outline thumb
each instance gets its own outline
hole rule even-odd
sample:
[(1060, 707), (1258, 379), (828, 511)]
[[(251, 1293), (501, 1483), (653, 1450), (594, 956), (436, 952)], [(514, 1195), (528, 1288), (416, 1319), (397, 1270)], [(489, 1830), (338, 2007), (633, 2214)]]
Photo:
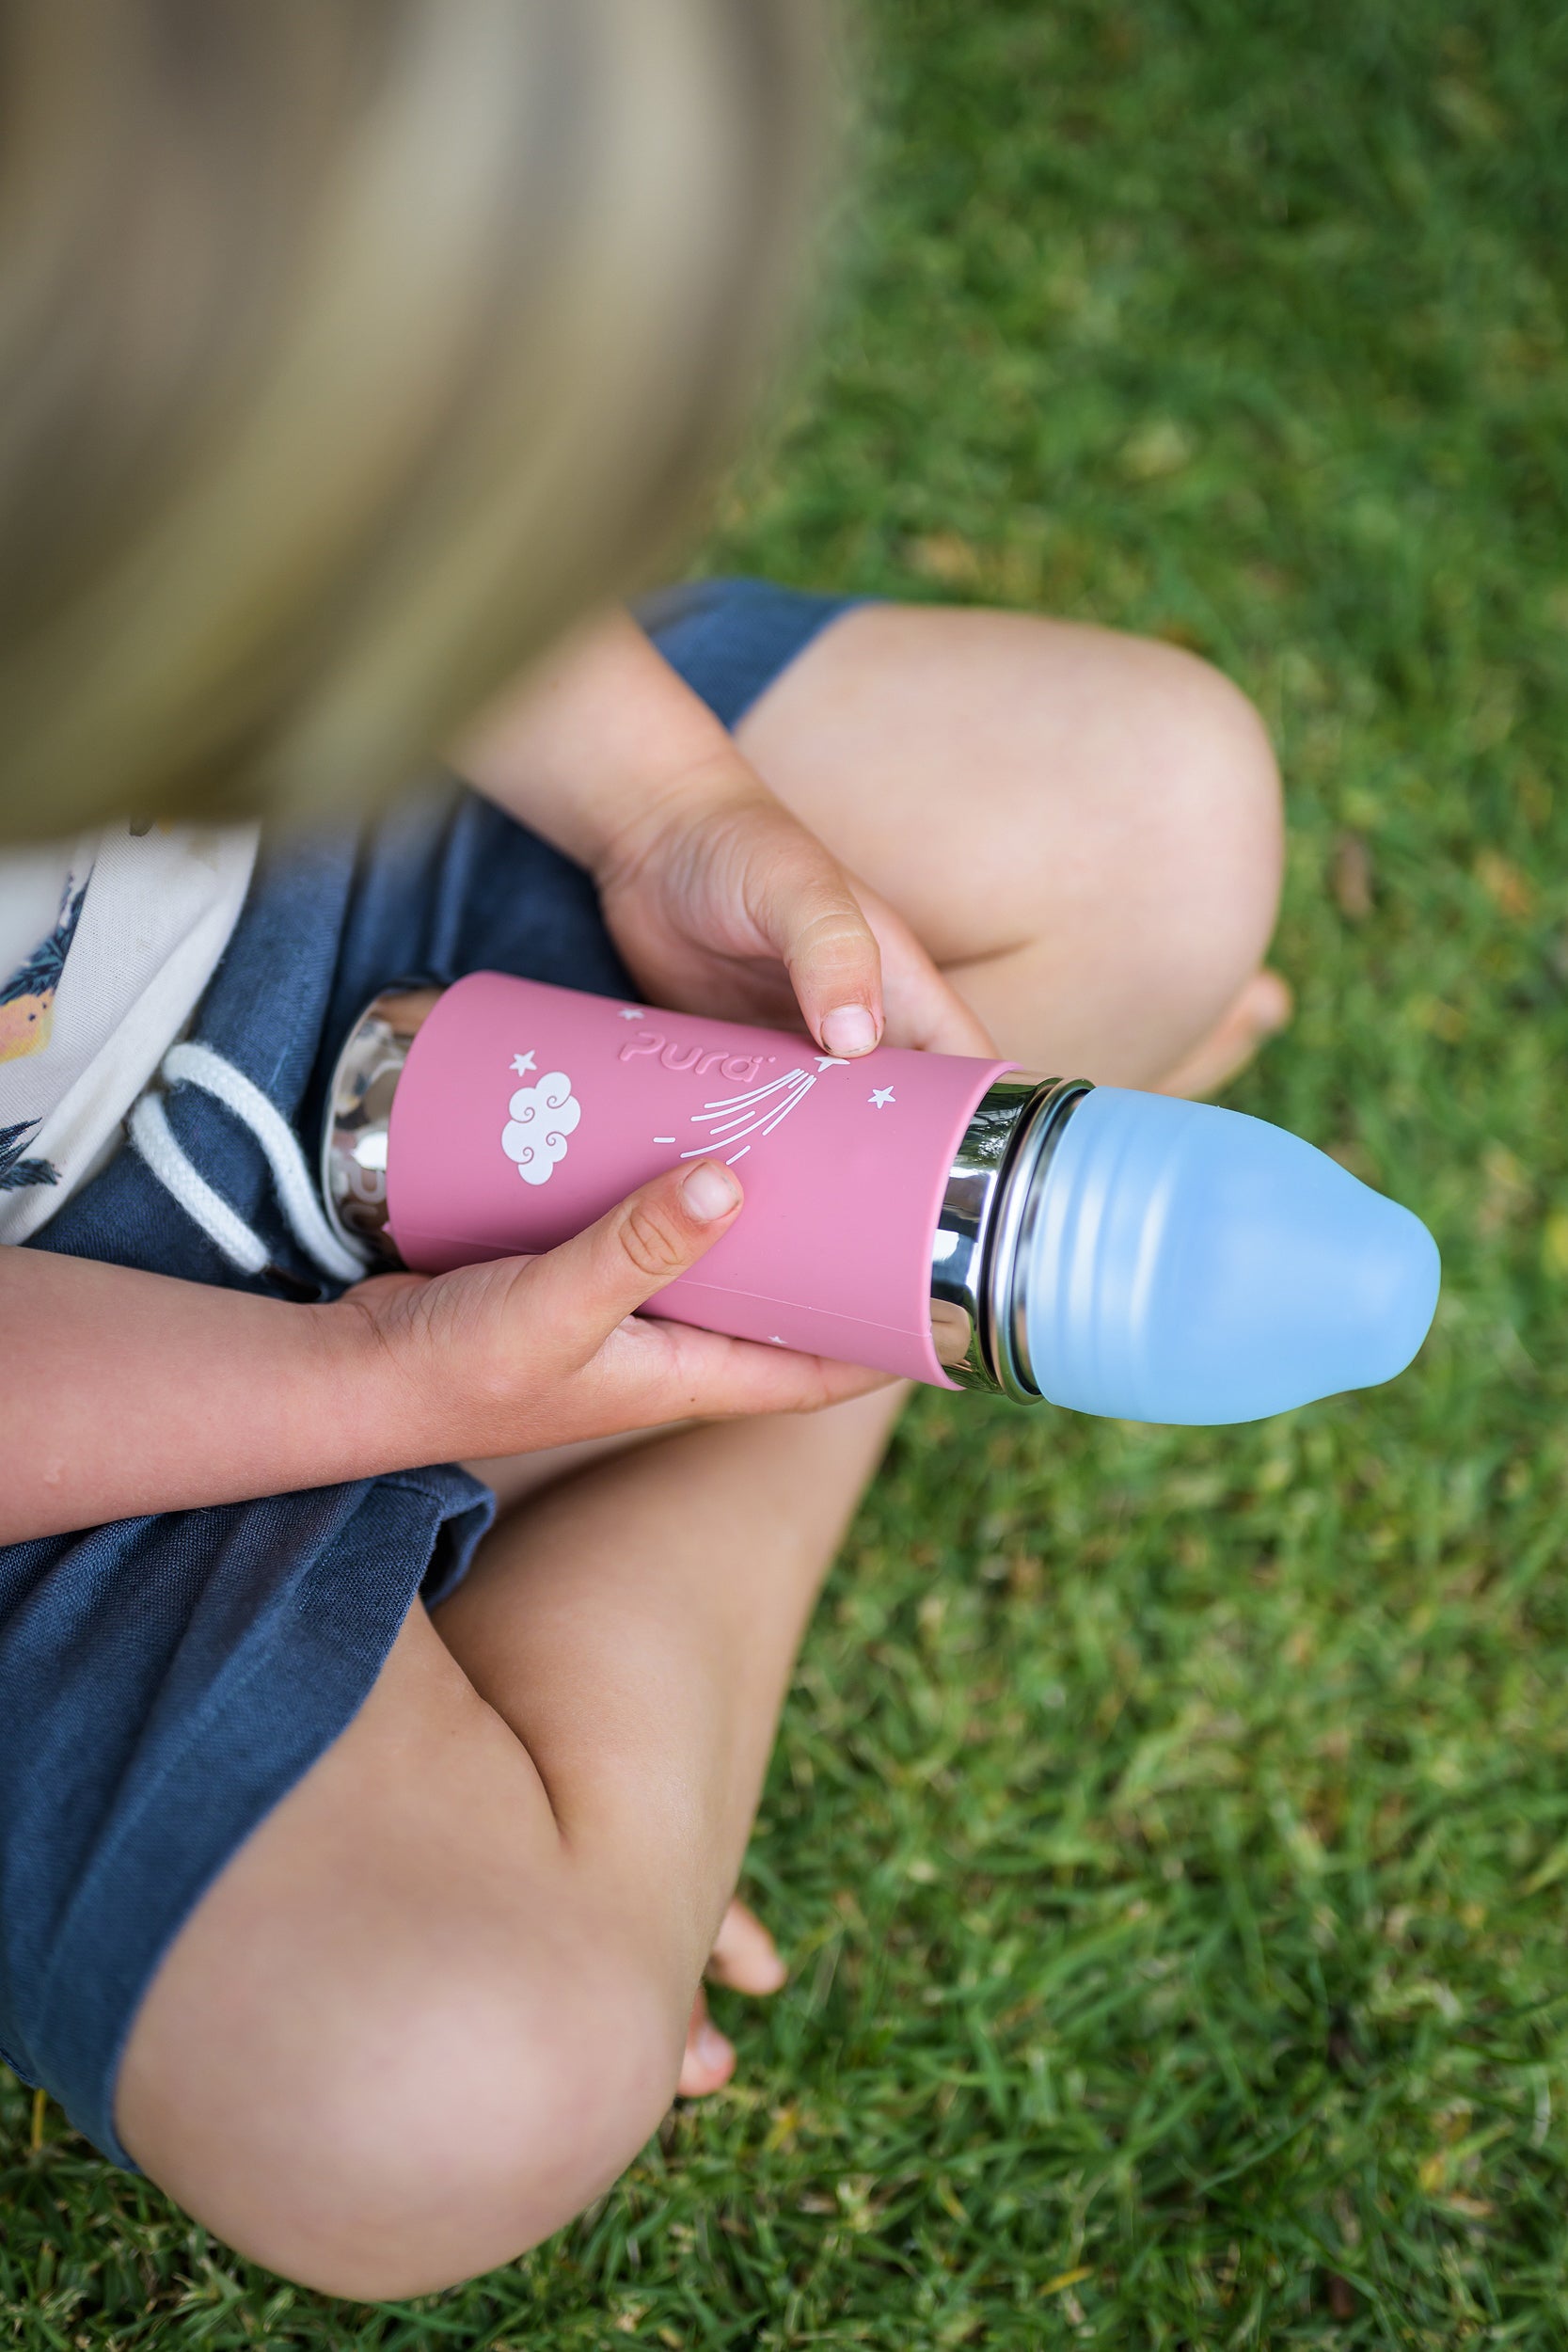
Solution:
[(669, 1170), (649, 1182), (578, 1236), (530, 1263), (522, 1279), (531, 1325), (539, 1330), (562, 1373), (588, 1361), (618, 1326), (655, 1294), (689, 1269), (728, 1231), (744, 1200), (741, 1185), (723, 1163), (704, 1159), (689, 1168)]

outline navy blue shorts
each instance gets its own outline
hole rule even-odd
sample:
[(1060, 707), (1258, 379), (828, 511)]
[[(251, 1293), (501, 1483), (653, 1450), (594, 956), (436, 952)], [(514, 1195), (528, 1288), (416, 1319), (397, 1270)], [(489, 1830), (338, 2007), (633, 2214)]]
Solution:
[[(0, 2059), (55, 2096), (76, 2127), (117, 2163), (130, 2164), (113, 2127), (115, 2078), (130, 2025), (160, 1960), (193, 1906), (245, 1837), (345, 1728), (369, 1692), (411, 1604), (450, 1591), (494, 1516), (489, 1489), (451, 1465), (236, 1505), (135, 1519), (0, 1551)], [(379, 987), (416, 973), (444, 983), (486, 967), (612, 994), (631, 993), (585, 873), (524, 829), (454, 784), (425, 794), (360, 834), (266, 847), (233, 939), (199, 1007), (193, 1033), (247, 1073), (309, 1139), (317, 1135), (327, 1078), (349, 1025)], [(666, 655), (728, 725), (847, 603), (732, 580), (696, 584), (649, 600), (641, 613)], [(224, 1285), (266, 1290), (238, 1276), (130, 1150), (124, 1150), (30, 1245)], [(211, 1097), (187, 1085), (168, 1096), (168, 1123), (196, 1167), (268, 1244), (285, 1281), (315, 1279), (277, 1213), (265, 1162), (249, 1131)]]

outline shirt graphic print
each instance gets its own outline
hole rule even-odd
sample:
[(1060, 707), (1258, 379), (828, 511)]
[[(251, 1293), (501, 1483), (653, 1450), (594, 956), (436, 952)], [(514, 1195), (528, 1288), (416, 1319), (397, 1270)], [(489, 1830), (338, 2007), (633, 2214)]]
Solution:
[(134, 826), (121, 821), (72, 841), (0, 851), (0, 1243), (24, 1242), (107, 1162), (121, 1142), (125, 1117), (188, 1022), (234, 928), (248, 887), (257, 850), (257, 827)]
[[(0, 985), (0, 1064), (42, 1052), (52, 1035), (55, 996), (81, 913), (91, 872), (79, 885), (68, 866), (57, 918), (50, 932)], [(26, 1156), (26, 1147), (41, 1123), (40, 1117), (0, 1126), (0, 1192), (35, 1184), (56, 1185), (60, 1170), (45, 1156)]]

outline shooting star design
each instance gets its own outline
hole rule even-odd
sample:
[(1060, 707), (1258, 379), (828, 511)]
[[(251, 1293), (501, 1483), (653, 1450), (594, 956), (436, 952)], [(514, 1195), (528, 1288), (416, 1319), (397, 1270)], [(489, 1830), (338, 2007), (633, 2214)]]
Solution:
[(703, 1156), (717, 1147), (726, 1151), (736, 1144), (750, 1150), (750, 1138), (768, 1136), (804, 1100), (829, 1068), (848, 1066), (836, 1057), (817, 1057), (818, 1070), (814, 1075), (799, 1065), (778, 1078), (737, 1095), (709, 1103), (691, 1116), (692, 1123), (709, 1127), (708, 1140), (682, 1153), (681, 1158)]

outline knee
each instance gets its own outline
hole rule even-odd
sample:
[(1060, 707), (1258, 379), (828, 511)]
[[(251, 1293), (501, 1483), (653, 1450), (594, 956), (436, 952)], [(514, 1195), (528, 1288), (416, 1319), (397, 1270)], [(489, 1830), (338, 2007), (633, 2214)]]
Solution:
[(277, 2273), (322, 2293), (359, 2300), (389, 2300), (445, 2288), (512, 2260), (573, 2219), (623, 2171), (669, 2109), (683, 2040), (673, 2003), (634, 1968), (611, 1966), (563, 1974), (544, 2000), (522, 1997), (504, 1973), (430, 1983), (400, 2010), (377, 2002), (317, 2050), (304, 2077), (263, 2090), (269, 2120), (257, 2130), (243, 2122), (200, 2185), (165, 2178), (164, 2185), (241, 2251)]
[(1284, 834), (1279, 777), (1265, 728), (1245, 694), (1206, 662), (1169, 645), (1085, 631), (1079, 707), (1089, 739), (1079, 755), (1094, 784), (1077, 810), (1072, 851), (1047, 871), (1039, 950), (1041, 1003), (1051, 1005), (1046, 1057), (1069, 1056), (1092, 1078), (1130, 1086), (1160, 1084), (1219, 1029), (1259, 967), (1275, 925), (1283, 873)]
[(1261, 960), (1275, 922), (1284, 868), (1285, 840), (1280, 780), (1271, 742), (1257, 709), (1242, 691), (1207, 662), (1170, 646), (1150, 644), (1142, 649), (1148, 690), (1136, 732), (1140, 739), (1138, 817), (1145, 875), (1164, 915), (1150, 938), (1171, 957), (1173, 978), (1198, 995), (1209, 1017), (1230, 1000)]
[(614, 2182), (657, 2126), (673, 2096), (681, 2040), (661, 2003), (629, 1973), (588, 1999), (579, 1991), (549, 2015), (529, 2015), (502, 1994), (454, 1986), (427, 2003), (391, 2074), (372, 2085), (355, 2077), (333, 2085), (328, 2119), (331, 2232), (303, 2249), (311, 2286), (361, 2299), (386, 2299), (450, 2285), (514, 2258), (565, 2225)]

